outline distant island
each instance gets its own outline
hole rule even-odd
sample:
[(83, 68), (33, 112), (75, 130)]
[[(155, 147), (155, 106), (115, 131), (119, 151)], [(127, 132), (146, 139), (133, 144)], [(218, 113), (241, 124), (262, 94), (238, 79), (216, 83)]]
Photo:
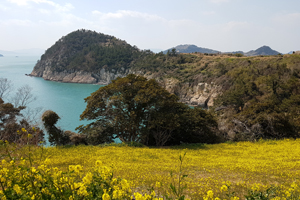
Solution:
[(1, 55), (0, 53), (0, 57), (3, 57), (2, 53)]

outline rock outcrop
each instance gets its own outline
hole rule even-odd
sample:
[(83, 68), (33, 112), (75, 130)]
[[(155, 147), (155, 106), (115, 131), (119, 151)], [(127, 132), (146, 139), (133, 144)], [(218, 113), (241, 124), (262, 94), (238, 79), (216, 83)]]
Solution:
[(191, 106), (197, 106), (201, 107), (206, 108), (213, 106), (213, 102), (216, 97), (221, 93), (222, 87), (217, 85), (212, 82), (211, 83), (207, 83), (201, 82), (195, 85), (191, 85), (190, 83), (185, 83), (183, 84), (178, 82), (178, 80), (170, 78), (171, 79), (165, 79), (162, 84), (163, 87), (171, 93), (175, 94), (179, 97), (181, 102), (185, 103)]
[(60, 72), (51, 70), (51, 67), (50, 67), (46, 65), (38, 68), (34, 68), (30, 75), (33, 76), (37, 77), (41, 77), (46, 80), (62, 82), (73, 83), (78, 83), (95, 84), (106, 85), (118, 77), (123, 77), (130, 73), (130, 70), (122, 68), (117, 71), (113, 70), (109, 71), (102, 68), (98, 73), (87, 72), (81, 71), (71, 71), (65, 70)]

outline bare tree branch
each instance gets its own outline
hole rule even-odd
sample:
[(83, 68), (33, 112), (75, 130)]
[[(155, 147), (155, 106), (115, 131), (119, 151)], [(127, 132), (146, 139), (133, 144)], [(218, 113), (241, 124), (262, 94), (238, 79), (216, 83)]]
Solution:
[(2, 99), (11, 92), (13, 85), (11, 81), (10, 81), (6, 78), (0, 78), (0, 98), (2, 98)]
[(26, 106), (30, 103), (36, 100), (38, 98), (32, 94), (32, 89), (29, 85), (25, 85), (19, 88), (18, 89), (16, 95), (12, 98), (11, 102), (13, 102), (14, 106), (17, 107), (22, 106)]

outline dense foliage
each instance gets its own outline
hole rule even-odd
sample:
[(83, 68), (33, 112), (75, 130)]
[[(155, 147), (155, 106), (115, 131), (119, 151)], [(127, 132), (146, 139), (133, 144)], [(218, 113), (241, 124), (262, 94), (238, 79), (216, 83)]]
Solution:
[(34, 127), (30, 124), (28, 122), (22, 115), (21, 112), (26, 107), (24, 106), (15, 107), (12, 103), (5, 103), (0, 97), (0, 140), (16, 143), (22, 144), (26, 144), (27, 142), (27, 137), (29, 133), (32, 139), (30, 140), (32, 145), (38, 145), (39, 143), (44, 141), (44, 135), (42, 130)]
[[(254, 63), (247, 66), (240, 67), (236, 67), (226, 74), (228, 80), (228, 89), (216, 100), (216, 104), (228, 107), (219, 113), (221, 115), (225, 112), (224, 118), (226, 117), (231, 126), (234, 126), (236, 134), (235, 139), (241, 140), (251, 140), (259, 138), (269, 138), (300, 137), (300, 120), (299, 116), (300, 112), (300, 68), (299, 64), (292, 68), (285, 63), (280, 62), (272, 63), (270, 62), (265, 65), (259, 65)], [(299, 58), (295, 57), (293, 58), (299, 60)]]
[(193, 110), (182, 103), (178, 102), (178, 97), (164, 89), (153, 79), (148, 80), (141, 76), (131, 74), (123, 78), (118, 78), (108, 85), (100, 88), (85, 99), (87, 106), (81, 116), (81, 120), (93, 120), (89, 125), (77, 127), (80, 132), (87, 135), (91, 142), (97, 144), (105, 142), (110, 142), (114, 138), (118, 138), (124, 142), (140, 142), (147, 145), (152, 145), (163, 146), (167, 141), (170, 144), (177, 144), (181, 142), (188, 142), (192, 143), (203, 142), (208, 142), (208, 137), (213, 143), (217, 140), (209, 137), (216, 135), (211, 129), (216, 128), (217, 124), (214, 118), (204, 110), (198, 109)]

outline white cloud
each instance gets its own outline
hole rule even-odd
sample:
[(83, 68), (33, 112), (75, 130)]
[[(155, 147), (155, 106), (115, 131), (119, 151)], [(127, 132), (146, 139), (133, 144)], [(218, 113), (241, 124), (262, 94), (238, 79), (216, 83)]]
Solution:
[(223, 31), (228, 32), (229, 32), (239, 29), (244, 29), (249, 27), (251, 25), (247, 22), (231, 21), (223, 25)]
[(214, 11), (205, 11), (201, 13), (206, 16), (209, 15), (215, 15), (217, 13)]
[(12, 19), (8, 20), (1, 20), (0, 23), (2, 26), (18, 26), (27, 27), (32, 26), (35, 24), (32, 21), (28, 20)]
[(146, 20), (157, 20), (164, 21), (165, 19), (156, 15), (146, 14), (148, 13), (143, 13), (135, 11), (125, 10), (120, 10), (114, 13), (111, 12), (107, 13), (103, 13), (99, 11), (95, 10), (91, 12), (93, 15), (99, 17), (99, 19), (103, 20), (114, 19), (121, 19), (126, 17), (137, 18), (142, 18)]
[(16, 4), (20, 6), (27, 5), (28, 0), (7, 0), (10, 2)]
[(42, 14), (51, 14), (51, 11), (44, 9), (38, 9), (38, 11)]
[(9, 10), (10, 8), (0, 4), (0, 10), (5, 11)]
[(278, 15), (273, 18), (273, 21), (276, 23), (281, 23), (287, 25), (293, 25), (293, 24), (298, 26), (299, 28), (300, 24), (300, 13), (287, 13), (289, 14), (284, 14)]
[(208, 0), (211, 2), (217, 4), (226, 3), (230, 1), (231, 0)]
[(32, 2), (32, 3), (41, 4), (46, 4), (51, 6), (55, 8), (57, 10), (55, 11), (67, 12), (73, 9), (74, 7), (69, 3), (64, 4), (66, 5), (61, 5), (56, 3), (52, 1), (46, 0), (7, 0), (10, 2), (18, 5), (19, 6), (25, 6)]

